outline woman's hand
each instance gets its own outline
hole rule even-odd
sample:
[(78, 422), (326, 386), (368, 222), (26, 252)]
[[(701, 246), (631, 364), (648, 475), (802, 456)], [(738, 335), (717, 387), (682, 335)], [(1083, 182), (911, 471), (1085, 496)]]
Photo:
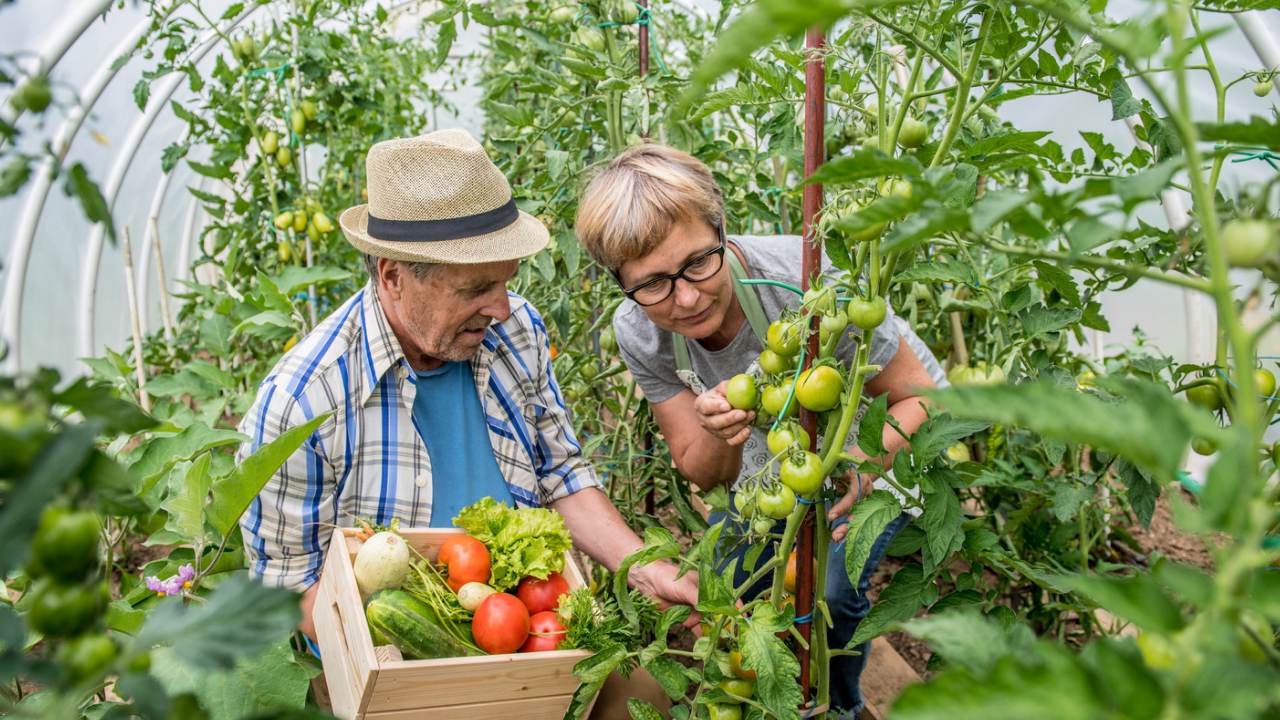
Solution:
[(724, 441), (731, 446), (737, 446), (746, 442), (751, 433), (751, 424), (756, 416), (756, 412), (736, 409), (729, 404), (725, 394), (727, 381), (723, 381), (714, 388), (703, 393), (695, 399), (694, 406), (700, 426), (710, 434)]

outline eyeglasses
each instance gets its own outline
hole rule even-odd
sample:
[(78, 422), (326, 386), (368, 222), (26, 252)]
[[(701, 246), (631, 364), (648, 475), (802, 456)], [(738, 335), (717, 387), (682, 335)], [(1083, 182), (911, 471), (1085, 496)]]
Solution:
[[(690, 259), (674, 274), (660, 275), (631, 288), (622, 288), (625, 295), (641, 306), (653, 306), (666, 300), (674, 290), (676, 280), (681, 279), (691, 283), (701, 282), (709, 279), (717, 274), (723, 265), (723, 260), (726, 244), (723, 228), (718, 226), (719, 242), (717, 246)], [(615, 278), (621, 286), (621, 277), (614, 271)]]

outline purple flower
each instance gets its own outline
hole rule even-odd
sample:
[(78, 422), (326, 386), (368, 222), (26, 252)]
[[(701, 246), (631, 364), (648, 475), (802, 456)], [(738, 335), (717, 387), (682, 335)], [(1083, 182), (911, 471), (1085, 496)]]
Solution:
[(162, 581), (154, 576), (148, 576), (145, 580), (147, 588), (161, 596), (173, 596), (180, 595), (183, 591), (191, 588), (196, 574), (193, 565), (187, 564), (180, 566), (177, 574)]

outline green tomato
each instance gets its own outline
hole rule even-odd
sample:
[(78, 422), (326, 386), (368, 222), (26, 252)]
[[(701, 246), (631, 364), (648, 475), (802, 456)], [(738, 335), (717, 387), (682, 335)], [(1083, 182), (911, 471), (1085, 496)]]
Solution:
[(825, 412), (838, 406), (843, 388), (843, 379), (839, 371), (827, 365), (821, 365), (806, 370), (800, 375), (796, 391), (796, 398), (803, 407), (815, 412)]
[(720, 689), (725, 692), (738, 698), (748, 699), (754, 696), (754, 691), (755, 687), (754, 683), (744, 679), (733, 678), (723, 680), (718, 684)]
[(761, 489), (757, 499), (757, 504), (760, 511), (764, 516), (776, 520), (784, 519), (789, 516), (797, 502), (795, 492), (784, 484), (776, 484), (771, 487)]
[(777, 428), (770, 431), (767, 436), (767, 445), (771, 455), (778, 455), (791, 448), (796, 447), (803, 450), (808, 449), (810, 442), (809, 434), (797, 423), (793, 421), (788, 421), (780, 424)]
[(726, 385), (725, 396), (731, 406), (736, 409), (747, 410), (753, 410), (758, 404), (760, 397), (754, 378), (748, 374), (742, 373), (732, 377)]
[[(765, 413), (771, 416), (780, 416), (790, 394), (791, 395), (793, 384), (790, 380), (781, 385), (767, 385), (761, 395), (761, 406)], [(793, 400), (787, 410), (786, 417), (793, 417), (797, 412), (797, 403)]]
[(635, 23), (639, 17), (639, 9), (636, 4), (630, 0), (618, 0), (613, 14), (616, 22), (627, 24)]
[(1192, 448), (1195, 453), (1205, 456), (1212, 455), (1216, 450), (1216, 445), (1211, 439), (1198, 437), (1193, 439), (1192, 444)]
[(820, 321), (820, 342), (825, 345), (831, 337), (843, 335), (848, 325), (847, 313), (837, 311), (837, 312), (823, 316)]
[(902, 148), (911, 149), (917, 148), (924, 144), (929, 132), (928, 127), (924, 122), (908, 117), (904, 121), (899, 133), (898, 139), (898, 143)]
[(1253, 88), (1253, 93), (1258, 97), (1264, 97), (1271, 93), (1274, 85), (1272, 80), (1268, 79), (1257, 82)]
[(982, 361), (974, 365), (971, 369), (968, 378), (968, 384), (975, 385), (995, 385), (1004, 384), (1007, 379), (1006, 373), (999, 365), (991, 364)]
[(761, 517), (756, 519), (752, 523), (752, 529), (756, 535), (764, 536), (772, 532), (774, 525), (774, 521), (768, 518)]
[(1275, 394), (1276, 386), (1276, 379), (1274, 374), (1264, 368), (1258, 368), (1254, 370), (1254, 380), (1258, 394), (1264, 397), (1269, 398)]
[(820, 458), (812, 452), (805, 451), (788, 456), (781, 464), (780, 476), (782, 483), (799, 495), (806, 496), (813, 494), (820, 489), (825, 478)]
[(1178, 664), (1178, 655), (1172, 643), (1163, 636), (1148, 632), (1140, 632), (1137, 637), (1136, 642), (1146, 665), (1152, 669), (1165, 671), (1174, 669)]
[(882, 197), (897, 197), (909, 199), (912, 195), (913, 191), (912, 183), (908, 180), (900, 178), (892, 178), (882, 181), (879, 185), (879, 192)]
[(277, 133), (273, 131), (268, 131), (262, 136), (261, 143), (261, 148), (263, 153), (268, 155), (275, 154), (279, 146), (278, 142), (279, 140)]
[[(278, 147), (275, 157), (278, 164), (283, 167), (287, 167), (292, 163), (293, 155), (291, 148), (287, 146)], [(303, 213), (304, 219), (305, 217), (305, 213)]]
[(812, 313), (823, 315), (834, 312), (836, 307), (836, 294), (834, 288), (829, 286), (811, 288), (804, 293), (802, 299), (802, 305), (809, 308)]
[(28, 618), (31, 628), (47, 636), (60, 637), (71, 637), (82, 633), (92, 627), (105, 607), (108, 596), (105, 584), (82, 585), (57, 583), (46, 578), (38, 582), (30, 591), (33, 595)]
[(302, 135), (305, 131), (307, 119), (305, 113), (300, 109), (296, 109), (292, 111), (290, 118), (290, 124), (291, 128), (295, 134)]
[(578, 42), (594, 52), (601, 52), (605, 50), (606, 44), (606, 39), (604, 34), (598, 27), (585, 26), (578, 28), (577, 35)]
[(884, 320), (887, 314), (887, 306), (883, 297), (877, 296), (869, 299), (855, 298), (849, 301), (847, 308), (847, 315), (850, 322), (857, 327), (863, 330), (870, 330), (880, 325)]
[(1223, 408), (1223, 402), (1217, 387), (1212, 384), (1204, 384), (1187, 389), (1185, 393), (1187, 400), (1194, 404), (1211, 411), (1215, 411)]
[(566, 24), (574, 20), (578, 12), (576, 7), (569, 5), (563, 5), (552, 10), (548, 18), (551, 23), (558, 24)]
[(766, 338), (768, 347), (776, 353), (784, 357), (790, 358), (798, 353), (804, 332), (804, 328), (797, 322), (793, 321), (789, 322), (780, 319), (772, 322), (767, 329)]
[(315, 102), (309, 99), (305, 99), (301, 101), (299, 106), (306, 120), (310, 121), (315, 119), (318, 113), (318, 108)]
[(787, 372), (790, 368), (790, 364), (789, 359), (767, 348), (760, 353), (758, 360), (758, 364), (765, 373), (772, 375), (777, 375)]
[(1259, 267), (1274, 255), (1275, 243), (1275, 236), (1271, 223), (1262, 220), (1242, 219), (1230, 221), (1222, 227), (1220, 235), (1229, 264), (1236, 267)]
[(959, 463), (968, 462), (972, 459), (970, 449), (964, 442), (958, 442), (947, 448), (946, 453), (947, 458), (953, 463)]
[(749, 517), (754, 515), (757, 508), (758, 493), (755, 487), (750, 487), (734, 491), (733, 504), (735, 508), (742, 517)]
[(72, 685), (77, 685), (104, 675), (114, 662), (117, 656), (117, 647), (110, 637), (104, 634), (77, 636), (58, 649), (57, 657)]
[(27, 79), (10, 98), (11, 105), (18, 111), (44, 112), (52, 102), (52, 94), (46, 75), (36, 75)]
[(707, 705), (708, 717), (709, 720), (741, 720), (743, 716), (740, 704), (718, 703), (711, 703)]
[(37, 532), (32, 542), (31, 555), (33, 567), (59, 581), (73, 583), (83, 580), (98, 569), (100, 559), (100, 537), (102, 530), (101, 521), (94, 512), (75, 512), (57, 507), (49, 507), (42, 514)]

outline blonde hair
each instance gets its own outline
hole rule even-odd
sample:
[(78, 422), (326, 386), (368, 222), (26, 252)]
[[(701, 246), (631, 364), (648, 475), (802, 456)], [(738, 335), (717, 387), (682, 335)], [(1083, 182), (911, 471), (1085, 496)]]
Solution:
[(723, 223), (724, 203), (721, 191), (707, 165), (687, 153), (657, 143), (645, 143), (623, 151), (594, 176), (583, 191), (578, 208), (575, 231), (583, 247), (600, 264), (615, 271), (624, 263), (648, 255), (667, 237), (674, 225), (690, 219), (701, 219), (716, 228)]

